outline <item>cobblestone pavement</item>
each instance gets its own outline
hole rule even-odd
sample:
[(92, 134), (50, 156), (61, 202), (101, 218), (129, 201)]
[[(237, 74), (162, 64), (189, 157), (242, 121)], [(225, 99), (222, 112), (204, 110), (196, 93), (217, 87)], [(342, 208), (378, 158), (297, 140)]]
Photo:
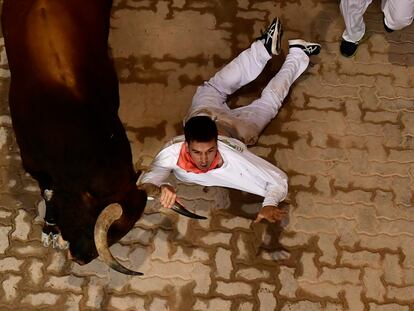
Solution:
[[(120, 114), (131, 141), (136, 168), (145, 169), (164, 142), (181, 131), (181, 123), (196, 87), (247, 46), (277, 13), (285, 25), (285, 51), (288, 38), (301, 37), (321, 42), (323, 49), (306, 73), (298, 79), (275, 120), (268, 126), (253, 151), (276, 165), (289, 174), (288, 221), (281, 225), (251, 224), (262, 198), (234, 191), (178, 184), (179, 193), (189, 208), (207, 216), (208, 220), (194, 221), (165, 212), (158, 212), (154, 203), (149, 203), (147, 212), (130, 233), (110, 249), (128, 267), (144, 272), (142, 277), (125, 276), (109, 269), (98, 259), (83, 267), (70, 262), (63, 251), (43, 248), (40, 241), (42, 203), (36, 182), (22, 170), (19, 154), (13, 135), (7, 100), (9, 74), (3, 39), (0, 40), (0, 300), (0, 310), (201, 310), (261, 311), (276, 310), (370, 310), (375, 311), (414, 310), (414, 87), (414, 27), (386, 35), (383, 29), (378, 1), (371, 5), (366, 15), (368, 40), (361, 45), (355, 59), (345, 59), (338, 54), (338, 41), (344, 27), (337, 1), (195, 0), (142, 1), (118, 0), (114, 2), (110, 40), (120, 79), (121, 103)], [(274, 59), (257, 81), (247, 86), (231, 99), (232, 107), (246, 104), (259, 95), (260, 91), (281, 65), (284, 56)]]

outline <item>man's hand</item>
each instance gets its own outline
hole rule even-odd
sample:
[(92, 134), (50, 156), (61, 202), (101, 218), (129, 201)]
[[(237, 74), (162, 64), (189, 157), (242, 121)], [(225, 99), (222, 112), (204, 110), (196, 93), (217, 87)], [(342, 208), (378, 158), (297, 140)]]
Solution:
[(287, 213), (287, 211), (279, 208), (275, 206), (273, 206), (267, 205), (269, 206), (264, 206), (258, 214), (254, 222), (257, 223), (261, 221), (263, 219), (265, 219), (272, 223), (279, 221), (283, 219)]
[(176, 200), (177, 196), (175, 190), (171, 185), (165, 184), (160, 187), (161, 191), (160, 198), (160, 202), (163, 207), (168, 208), (172, 208)]

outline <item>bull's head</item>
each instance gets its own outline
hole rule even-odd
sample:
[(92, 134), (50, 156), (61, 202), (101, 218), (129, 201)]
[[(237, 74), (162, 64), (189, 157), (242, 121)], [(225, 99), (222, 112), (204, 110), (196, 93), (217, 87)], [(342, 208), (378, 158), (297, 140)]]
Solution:
[[(73, 260), (82, 265), (88, 263), (99, 255), (104, 262), (114, 269), (122, 273), (133, 275), (139, 275), (141, 273), (130, 270), (121, 265), (111, 254), (109, 250), (109, 246), (115, 243), (128, 233), (143, 213), (146, 203), (147, 196), (145, 191), (139, 190), (134, 186), (116, 203), (108, 203), (99, 199), (90, 193), (83, 193), (79, 196), (65, 192), (56, 191), (53, 197), (53, 203), (54, 207), (57, 212), (57, 224), (61, 232), (64, 239), (69, 242), (69, 248), (70, 254)], [(75, 210), (73, 204), (78, 207)]]
[[(125, 267), (116, 260), (109, 250), (109, 246), (115, 243), (127, 234), (141, 216), (146, 205), (147, 193), (151, 196), (159, 196), (158, 188), (154, 187), (146, 187), (146, 191), (133, 187), (125, 195), (125, 199), (121, 200), (117, 203), (111, 203), (105, 206), (95, 197), (89, 193), (83, 193), (79, 198), (77, 205), (80, 207), (75, 210), (64, 206), (68, 204), (76, 204), (73, 200), (75, 195), (70, 196), (56, 194), (53, 198), (55, 202), (54, 203), (59, 211), (58, 224), (61, 229), (63, 238), (69, 242), (69, 248), (72, 259), (81, 265), (89, 262), (98, 256), (110, 267), (119, 272), (130, 275), (142, 275), (142, 273), (131, 270)], [(195, 219), (206, 219), (206, 218), (193, 213), (186, 209), (178, 203), (171, 209), (182, 215)]]

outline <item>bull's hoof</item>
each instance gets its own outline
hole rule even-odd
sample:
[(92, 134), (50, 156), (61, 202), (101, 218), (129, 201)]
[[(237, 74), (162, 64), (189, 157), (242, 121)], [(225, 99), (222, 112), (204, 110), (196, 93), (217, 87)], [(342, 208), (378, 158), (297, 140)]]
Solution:
[(64, 250), (69, 248), (69, 242), (65, 241), (62, 237), (59, 229), (55, 224), (51, 224), (47, 222), (46, 221), (42, 231), (42, 238), (41, 236), (43, 246), (46, 247), (50, 247)]

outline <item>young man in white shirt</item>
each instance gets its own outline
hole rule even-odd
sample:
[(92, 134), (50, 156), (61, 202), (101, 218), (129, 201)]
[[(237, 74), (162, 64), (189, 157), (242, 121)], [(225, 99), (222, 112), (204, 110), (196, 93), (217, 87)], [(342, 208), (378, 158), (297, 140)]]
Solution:
[(171, 208), (177, 200), (177, 194), (174, 188), (165, 181), (171, 172), (181, 181), (208, 186), (218, 186), (232, 188), (263, 196), (263, 207), (256, 217), (256, 221), (263, 219), (273, 222), (281, 220), (286, 213), (276, 206), (286, 198), (288, 186), (286, 174), (275, 166), (250, 152), (246, 146), (256, 143), (259, 135), (265, 127), (276, 115), (293, 82), (301, 75), (308, 65), (310, 56), (319, 54), (321, 45), (298, 39), (289, 41), (289, 52), (282, 67), (264, 89), (260, 97), (249, 105), (232, 110), (226, 105), (227, 96), (253, 80), (259, 75), (272, 55), (278, 55), (281, 50), (282, 27), (279, 18), (275, 18), (265, 33), (203, 85), (198, 88), (184, 122), (184, 135), (172, 139), (157, 155), (148, 171), (138, 180), (141, 188), (154, 185), (161, 189), (160, 201), (163, 207)]

